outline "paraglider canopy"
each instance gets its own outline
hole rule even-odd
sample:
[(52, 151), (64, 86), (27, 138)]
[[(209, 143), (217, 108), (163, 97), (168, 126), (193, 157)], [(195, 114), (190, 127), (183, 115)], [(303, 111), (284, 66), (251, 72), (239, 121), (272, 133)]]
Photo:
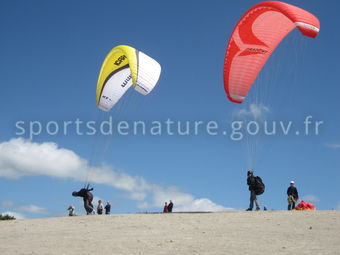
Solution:
[(316, 210), (315, 206), (313, 206), (315, 205), (309, 202), (306, 202), (302, 200), (294, 209), (297, 210)]
[(161, 72), (161, 67), (158, 62), (145, 54), (129, 46), (124, 45), (120, 45), (111, 50), (106, 57), (102, 65), (98, 79), (96, 94), (96, 103), (101, 110), (108, 111), (116, 104), (129, 88), (132, 86), (141, 94), (146, 95), (150, 93), (157, 83)]
[(275, 1), (267, 1), (258, 4), (249, 9), (242, 17), (236, 25), (231, 35), (226, 51), (224, 63), (224, 87), (229, 100), (236, 103), (242, 103), (261, 69), (271, 54), (284, 37), (296, 27), (298, 28), (303, 35), (314, 38), (318, 34), (320, 27), (320, 22), (314, 15), (298, 7), (286, 3)]

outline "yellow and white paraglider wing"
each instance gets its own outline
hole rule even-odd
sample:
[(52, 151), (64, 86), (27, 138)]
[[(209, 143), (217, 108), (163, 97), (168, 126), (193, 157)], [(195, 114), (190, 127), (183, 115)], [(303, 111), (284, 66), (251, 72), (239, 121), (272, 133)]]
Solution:
[(105, 111), (109, 111), (119, 100), (131, 86), (134, 86), (137, 91), (144, 95), (150, 93), (157, 83), (161, 70), (159, 63), (145, 54), (129, 46), (121, 45), (112, 49), (106, 57), (103, 63), (98, 79), (96, 95), (96, 102), (99, 108)]

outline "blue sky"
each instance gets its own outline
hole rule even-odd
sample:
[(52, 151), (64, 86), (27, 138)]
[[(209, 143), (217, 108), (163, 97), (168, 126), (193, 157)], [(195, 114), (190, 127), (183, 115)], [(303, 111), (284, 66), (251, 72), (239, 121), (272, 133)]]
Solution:
[[(110, 116), (118, 120), (187, 120), (214, 120), (226, 125), (235, 119), (235, 112), (250, 109), (252, 94), (244, 105), (233, 104), (227, 100), (223, 87), (223, 61), (227, 42), (234, 26), (245, 11), (259, 1), (243, 1), (54, 1), (1, 1), (0, 6), (0, 21), (1, 45), (0, 50), (1, 86), (0, 101), (1, 107), (0, 144), (9, 146), (12, 138), (29, 137), (16, 135), (15, 122), (42, 121), (93, 120), (105, 120)], [(268, 120), (292, 120), (300, 129), (307, 115), (324, 122), (318, 136), (278, 135), (259, 139), (260, 149), (256, 155), (255, 173), (262, 177), (268, 189), (260, 198), (260, 203), (271, 209), (286, 209), (285, 193), (290, 180), (295, 180), (301, 195), (315, 202), (318, 209), (339, 208), (340, 152), (339, 79), (340, 38), (337, 33), (340, 23), (337, 16), (340, 9), (339, 1), (308, 0), (304, 1), (286, 1), (309, 11), (317, 16), (321, 23), (320, 33), (316, 39), (305, 38), (297, 31), (293, 31), (278, 47), (263, 70), (253, 90), (266, 88), (265, 106), (271, 111), (265, 115)], [(93, 183), (96, 197), (113, 202), (113, 213), (159, 211), (163, 205), (159, 201), (177, 198), (190, 203), (213, 203), (214, 208), (226, 208), (245, 209), (248, 205), (248, 190), (246, 185), (247, 149), (243, 142), (232, 141), (224, 135), (210, 136), (206, 134), (186, 136), (174, 135), (150, 136), (78, 136), (74, 132), (67, 135), (41, 135), (34, 137), (32, 141), (16, 140), (17, 146), (24, 146), (28, 152), (23, 158), (29, 161), (33, 145), (48, 145), (40, 148), (51, 153), (75, 153), (73, 159), (81, 161), (85, 169), (89, 165), (121, 175), (111, 183)], [(54, 172), (58, 161), (51, 155), (33, 165), (8, 163), (8, 158), (0, 156), (0, 212), (9, 211), (20, 213), (26, 217), (40, 217), (65, 215), (68, 204), (75, 204), (79, 213), (83, 211), (80, 200), (71, 197), (71, 192), (82, 187), (84, 182), (69, 173), (59, 177)], [(121, 44), (131, 45), (156, 59), (162, 65), (162, 73), (158, 85), (151, 95), (145, 97), (131, 90), (110, 114), (103, 113), (95, 106), (95, 91), (98, 74), (102, 61), (110, 49)], [(127, 179), (138, 185), (147, 182), (146, 190), (119, 188)], [(147, 199), (138, 200), (134, 196), (145, 191)], [(23, 174), (14, 179), (10, 171)], [(182, 209), (190, 209), (183, 201)], [(54, 142), (59, 147), (54, 147), (47, 142)], [(147, 201), (149, 206), (140, 206)], [(60, 162), (61, 167), (69, 168)]]

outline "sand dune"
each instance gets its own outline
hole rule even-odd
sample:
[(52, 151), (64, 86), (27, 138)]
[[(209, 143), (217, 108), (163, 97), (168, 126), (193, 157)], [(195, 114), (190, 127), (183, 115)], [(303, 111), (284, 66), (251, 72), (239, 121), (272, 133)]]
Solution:
[(181, 214), (135, 214), (100, 216), (86, 216), (51, 218), (8, 221), (0, 222), (0, 254), (52, 254), (120, 254), (124, 255), (141, 254), (151, 255), (156, 254), (271, 254), (340, 254), (340, 211), (311, 211), (307, 212), (297, 211), (269, 211), (265, 212), (236, 212)]

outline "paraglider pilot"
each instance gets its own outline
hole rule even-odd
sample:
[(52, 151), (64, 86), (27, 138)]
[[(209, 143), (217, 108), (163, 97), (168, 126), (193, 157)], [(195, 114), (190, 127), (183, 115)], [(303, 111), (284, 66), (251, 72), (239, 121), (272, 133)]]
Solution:
[(291, 210), (295, 208), (295, 204), (298, 200), (299, 198), (297, 189), (294, 181), (291, 181), (290, 184), (289, 188), (287, 189), (288, 201), (288, 210)]
[(252, 211), (253, 209), (254, 202), (255, 202), (257, 211), (261, 209), (260, 208), (256, 195), (255, 190), (256, 187), (255, 178), (252, 170), (249, 170), (247, 173), (247, 185), (249, 186), (250, 196), (250, 204), (248, 209), (246, 210), (248, 211)]
[(94, 189), (92, 187), (90, 190), (88, 185), (87, 187), (82, 189), (77, 192), (73, 192), (72, 195), (72, 196), (77, 197), (82, 197), (84, 202), (84, 207), (87, 213), (87, 215), (92, 214), (93, 210), (93, 203), (92, 205), (93, 198), (93, 194), (90, 192)]

